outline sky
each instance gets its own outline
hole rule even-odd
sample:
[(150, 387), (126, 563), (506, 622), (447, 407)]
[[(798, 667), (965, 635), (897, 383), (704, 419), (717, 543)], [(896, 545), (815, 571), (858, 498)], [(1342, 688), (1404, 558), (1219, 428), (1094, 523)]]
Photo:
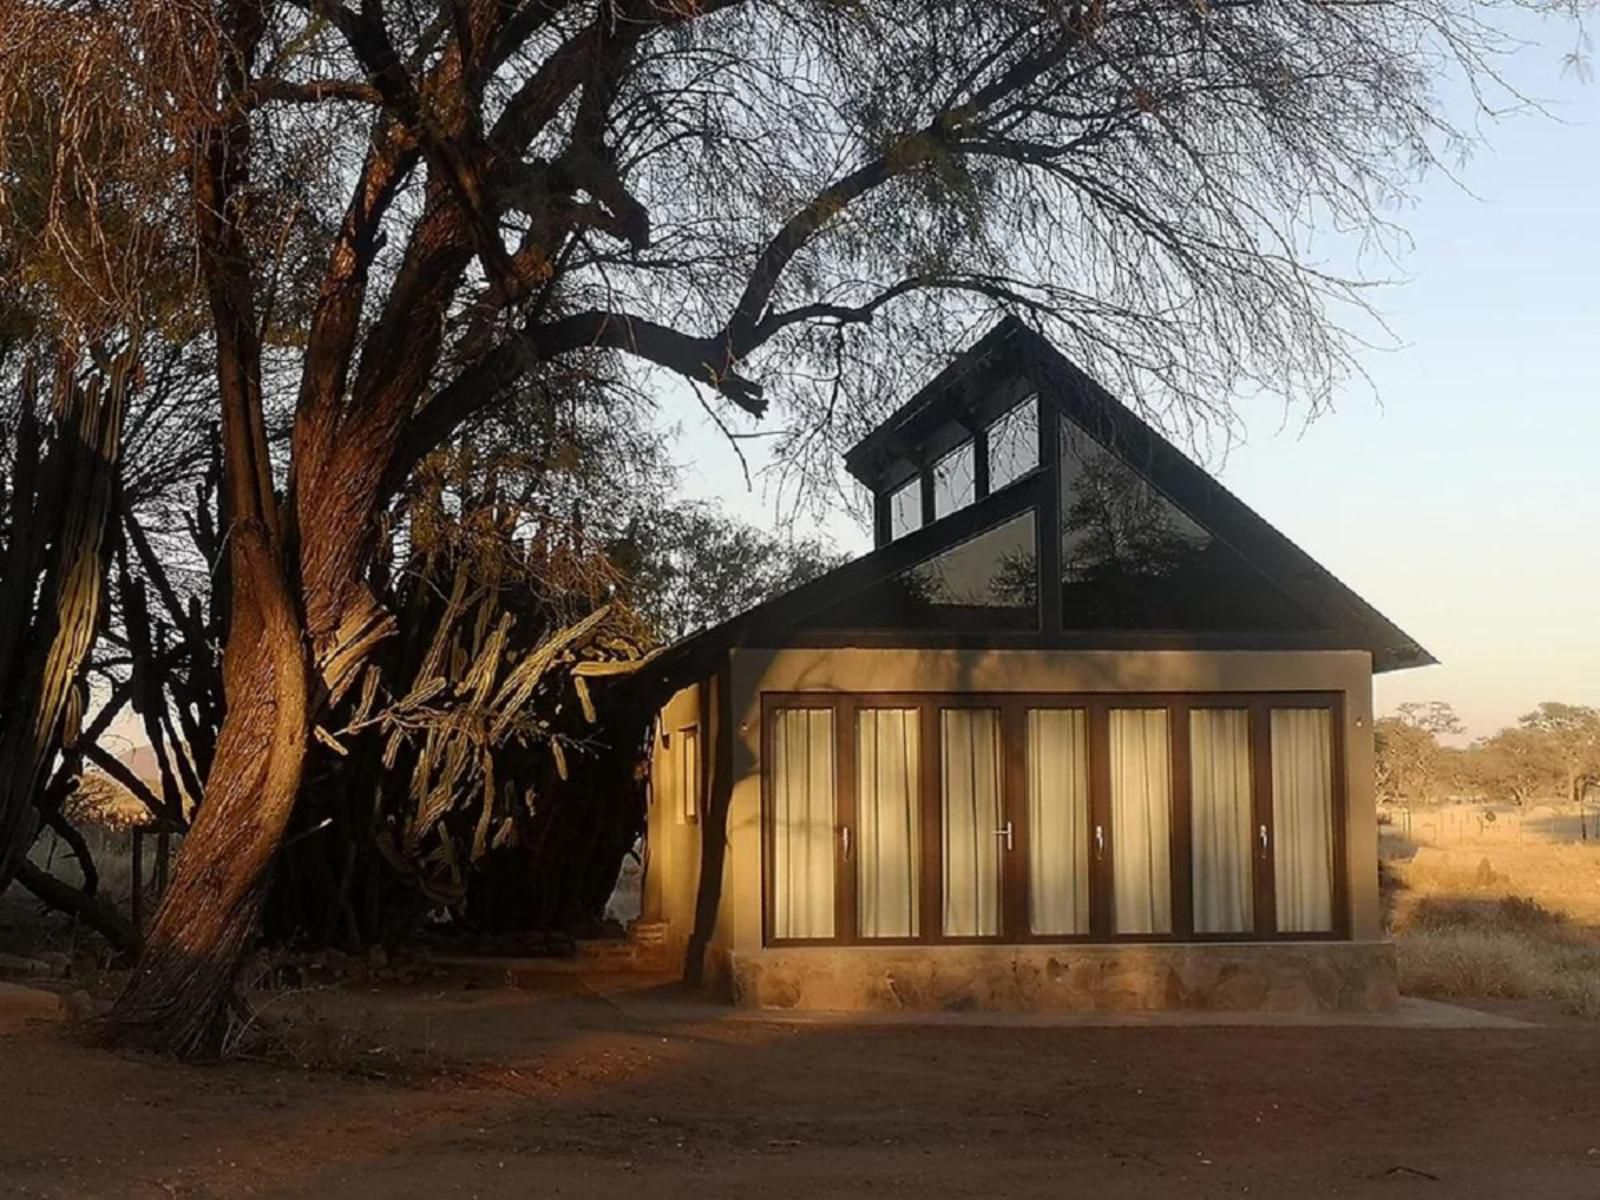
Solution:
[[(1373, 264), (1372, 273), (1400, 281), (1372, 297), (1398, 344), (1359, 353), (1369, 380), (1347, 386), (1332, 412), (1307, 426), (1277, 399), (1240, 403), (1245, 438), (1221, 461), (1205, 461), (1222, 482), (1432, 652), (1442, 665), (1379, 676), (1375, 695), (1380, 714), (1405, 701), (1443, 699), (1455, 705), (1472, 736), (1486, 735), (1547, 698), (1600, 705), (1600, 83), (1562, 67), (1576, 37), (1569, 25), (1529, 20), (1515, 27), (1526, 46), (1507, 64), (1506, 75), (1545, 110), (1476, 120), (1463, 94), (1445, 94), (1446, 112), (1477, 129), (1485, 141), (1453, 174), (1426, 178), (1408, 209), (1393, 214), (1414, 243), (1395, 263)], [(775, 525), (774, 499), (758, 476), (748, 489), (734, 454), (684, 389), (663, 391), (661, 419), (681, 432), (677, 450), (689, 491), (762, 525)], [(840, 513), (820, 529), (846, 551), (866, 550), (868, 534)]]

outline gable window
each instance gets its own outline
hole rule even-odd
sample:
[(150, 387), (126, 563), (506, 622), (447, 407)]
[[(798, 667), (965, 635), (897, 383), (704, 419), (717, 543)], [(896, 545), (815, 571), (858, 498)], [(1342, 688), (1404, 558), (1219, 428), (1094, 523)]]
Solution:
[(1035, 518), (1030, 509), (867, 588), (846, 596), (808, 619), (808, 624), (820, 628), (857, 629), (936, 629), (960, 631), (1031, 630), (1038, 628), (1038, 601)]
[(996, 491), (1038, 467), (1038, 397), (1030, 397), (989, 425), (987, 433), (990, 491)]
[(1063, 418), (1060, 437), (1060, 532), (1063, 620), (1070, 629), (1274, 630), (1315, 628), (1316, 622), (1253, 566), (1157, 489), (1147, 478), (1069, 419)]
[(1338, 936), (1346, 926), (1340, 698), (1334, 694), (800, 694), (764, 696), (764, 931), (768, 942), (1011, 942), (1244, 940)]
[(935, 520), (941, 518), (972, 503), (976, 495), (975, 450), (972, 441), (963, 443), (936, 461), (933, 467), (934, 501)]
[(921, 479), (914, 475), (911, 480), (894, 491), (890, 496), (891, 538), (897, 539), (920, 528), (922, 524)]

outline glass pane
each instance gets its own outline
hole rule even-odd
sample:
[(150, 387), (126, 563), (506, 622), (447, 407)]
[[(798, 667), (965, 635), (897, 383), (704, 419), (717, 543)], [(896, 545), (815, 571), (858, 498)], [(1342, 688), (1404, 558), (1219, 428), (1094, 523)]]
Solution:
[(776, 712), (772, 733), (773, 909), (773, 936), (780, 938), (829, 938), (834, 936), (835, 792), (835, 769), (833, 711), (826, 709), (787, 709)]
[(862, 937), (913, 937), (919, 934), (919, 861), (921, 844), (919, 822), (919, 710), (909, 709), (861, 709), (858, 713), (858, 848), (857, 902), (859, 933)]
[(702, 779), (699, 746), (698, 727), (688, 727), (679, 732), (680, 759), (681, 817), (687, 821), (697, 821), (699, 812), (699, 798)]
[(1274, 865), (1277, 929), (1281, 932), (1325, 932), (1333, 930), (1333, 874), (1332, 731), (1330, 710), (1320, 709), (1273, 709), (1271, 715)]
[(997, 833), (1002, 827), (999, 712), (991, 709), (949, 709), (941, 711), (941, 802), (943, 878), (943, 931), (946, 936), (994, 936), (1000, 932), (1001, 843)]
[(941, 518), (958, 509), (969, 505), (975, 498), (976, 481), (975, 474), (975, 455), (973, 443), (969, 441), (957, 447), (935, 463), (933, 470), (935, 510), (935, 519)]
[(1031, 932), (1037, 935), (1068, 935), (1090, 933), (1089, 913), (1087, 720), (1084, 710), (1035, 709), (1028, 712), (1029, 903)]
[(1030, 397), (992, 424), (988, 430), (990, 492), (997, 491), (1038, 466), (1038, 414), (1036, 397)]
[(956, 631), (1028, 630), (1037, 628), (1037, 581), (1034, 516), (1030, 510), (891, 578), (844, 599), (808, 620), (810, 626), (850, 629), (934, 629)]
[(1064, 622), (1068, 628), (1211, 630), (1272, 630), (1317, 628), (1316, 622), (1246, 561), (1070, 420), (1063, 419), (1061, 435), (1061, 543)]
[(1245, 932), (1253, 929), (1251, 762), (1248, 709), (1195, 709), (1190, 711), (1192, 873), (1194, 928), (1197, 933)]
[(890, 499), (891, 521), (891, 538), (897, 539), (921, 527), (921, 478), (914, 476), (911, 480), (892, 493)]
[(1113, 709), (1110, 714), (1111, 826), (1115, 929), (1118, 934), (1171, 933), (1170, 840), (1170, 764), (1167, 712), (1161, 709)]

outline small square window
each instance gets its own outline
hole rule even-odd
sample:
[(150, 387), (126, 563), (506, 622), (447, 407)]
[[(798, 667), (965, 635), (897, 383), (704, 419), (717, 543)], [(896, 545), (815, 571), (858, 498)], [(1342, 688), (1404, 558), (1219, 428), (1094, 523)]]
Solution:
[(1036, 468), (1039, 464), (1037, 397), (1030, 397), (995, 421), (988, 429), (989, 482), (991, 491), (997, 491)]
[(934, 516), (938, 519), (972, 503), (976, 494), (974, 445), (969, 441), (962, 444), (938, 460), (933, 466), (935, 510)]
[(891, 539), (897, 539), (920, 528), (922, 524), (921, 499), (921, 481), (919, 476), (914, 477), (890, 495)]

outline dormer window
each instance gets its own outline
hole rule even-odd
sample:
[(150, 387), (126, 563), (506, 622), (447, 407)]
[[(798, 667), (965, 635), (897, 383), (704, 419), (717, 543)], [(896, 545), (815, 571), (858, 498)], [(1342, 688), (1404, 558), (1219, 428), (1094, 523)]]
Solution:
[(1036, 396), (1031, 396), (990, 424), (987, 430), (989, 491), (997, 491), (1039, 466), (1038, 403)]
[(922, 524), (921, 480), (914, 475), (911, 480), (892, 493), (890, 499), (891, 528), (890, 538), (897, 539), (920, 528)]
[(969, 441), (961, 444), (938, 460), (933, 467), (934, 495), (934, 515), (936, 520), (972, 503), (976, 496), (975, 450), (973, 442)]

